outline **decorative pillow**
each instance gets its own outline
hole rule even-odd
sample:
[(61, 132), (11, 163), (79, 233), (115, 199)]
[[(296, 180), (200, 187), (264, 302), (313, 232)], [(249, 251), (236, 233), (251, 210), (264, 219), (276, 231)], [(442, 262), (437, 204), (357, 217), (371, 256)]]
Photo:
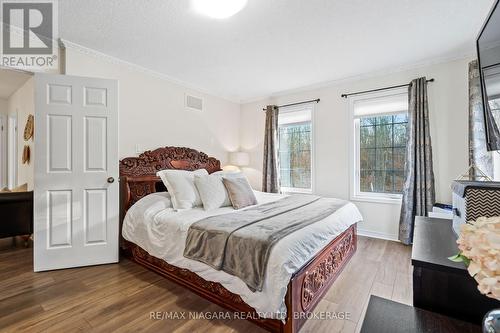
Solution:
[(157, 174), (161, 179), (170, 194), (172, 205), (175, 210), (188, 209), (198, 206), (202, 204), (198, 191), (194, 184), (195, 175), (208, 175), (208, 172), (204, 169), (200, 169), (195, 171), (177, 170), (172, 170), (169, 169), (158, 171)]
[(257, 204), (257, 200), (253, 191), (248, 181), (245, 177), (223, 177), (222, 180), (227, 190), (230, 200), (232, 204), (233, 208), (238, 209)]
[(222, 207), (231, 206), (231, 202), (228, 195), (227, 191), (223, 183), (222, 178), (224, 177), (228, 177), (232, 178), (237, 177), (244, 177), (241, 172), (232, 172), (230, 173), (222, 171), (218, 171), (210, 175), (205, 175), (201, 176), (197, 175), (195, 177), (195, 185), (198, 191), (205, 210), (210, 210)]

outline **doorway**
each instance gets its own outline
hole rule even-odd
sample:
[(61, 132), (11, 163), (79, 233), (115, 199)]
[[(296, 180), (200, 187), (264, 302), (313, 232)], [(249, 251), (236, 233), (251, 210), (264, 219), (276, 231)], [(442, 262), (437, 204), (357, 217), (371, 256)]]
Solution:
[(17, 155), (18, 147), (17, 114), (17, 110), (13, 113), (8, 115), (8, 124), (7, 137), (8, 135), (7, 143), (8, 147), (7, 158), (7, 167), (8, 179), (7, 186), (10, 190), (18, 186), (17, 176), (18, 172), (18, 166)]
[(32, 185), (33, 175), (32, 171), (33, 163), (22, 163), (21, 159), (24, 146), (33, 147), (33, 139), (25, 141), (19, 127), (24, 125), (29, 114), (33, 114), (34, 106), (34, 96), (31, 88), (33, 75), (32, 73), (4, 68), (0, 68), (0, 216), (2, 216), (2, 222), (0, 226), (0, 250), (14, 246), (23, 248), (31, 244), (29, 237), (32, 233), (33, 217), (32, 211), (33, 199)]
[(7, 118), (5, 114), (0, 114), (0, 189), (6, 188), (8, 182), (7, 179), (8, 178), (7, 167)]

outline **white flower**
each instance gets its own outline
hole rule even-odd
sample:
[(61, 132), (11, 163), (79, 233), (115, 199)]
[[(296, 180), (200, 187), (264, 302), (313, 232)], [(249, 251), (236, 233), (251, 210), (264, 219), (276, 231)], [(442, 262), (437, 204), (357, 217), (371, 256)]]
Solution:
[(457, 243), (462, 255), (466, 257), (470, 260), (468, 267), (469, 274), (474, 277), (478, 284), (478, 289), (486, 296), (500, 300), (500, 216), (487, 218), (482, 216), (474, 222), (470, 222), (462, 226), (459, 238)]
[(472, 261), (471, 261), (468, 267), (468, 271), (471, 276), (475, 276), (477, 274), (481, 271), (481, 267), (476, 262)]

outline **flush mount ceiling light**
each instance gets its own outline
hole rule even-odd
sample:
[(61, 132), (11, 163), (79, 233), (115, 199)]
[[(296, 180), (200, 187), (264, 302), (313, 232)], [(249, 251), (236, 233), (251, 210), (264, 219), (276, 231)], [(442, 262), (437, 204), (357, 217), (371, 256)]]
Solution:
[(243, 9), (247, 3), (247, 0), (191, 0), (191, 4), (193, 9), (199, 13), (210, 17), (218, 19), (222, 19), (230, 17), (234, 15)]

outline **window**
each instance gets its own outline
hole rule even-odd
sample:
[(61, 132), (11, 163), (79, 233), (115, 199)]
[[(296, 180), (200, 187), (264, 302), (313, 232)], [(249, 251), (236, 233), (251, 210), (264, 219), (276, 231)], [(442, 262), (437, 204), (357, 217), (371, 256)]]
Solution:
[(312, 192), (312, 108), (312, 104), (298, 107), (280, 109), (279, 120), (279, 151), (280, 179), (282, 192)]
[(399, 201), (401, 196), (404, 184), (405, 158), (406, 152), (408, 115), (407, 94), (406, 90), (397, 92), (391, 91), (363, 97), (351, 98), (351, 111), (353, 115), (354, 128), (353, 163), (354, 167), (352, 173), (351, 194), (352, 200)]
[(359, 180), (360, 192), (398, 193), (402, 192), (403, 185), (406, 139), (407, 113), (401, 114), (371, 117), (361, 117), (359, 120), (359, 144), (360, 176)]

